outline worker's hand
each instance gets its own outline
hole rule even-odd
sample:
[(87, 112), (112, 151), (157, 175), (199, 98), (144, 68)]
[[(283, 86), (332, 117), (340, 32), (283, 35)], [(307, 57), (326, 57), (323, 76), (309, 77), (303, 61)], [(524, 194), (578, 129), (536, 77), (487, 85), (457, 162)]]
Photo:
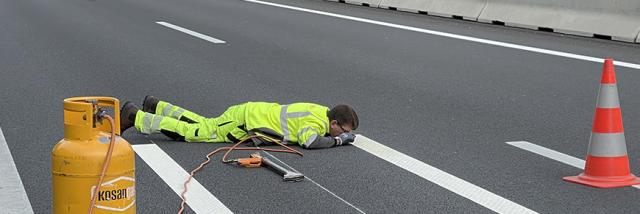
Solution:
[(356, 135), (352, 133), (346, 132), (344, 133), (342, 133), (336, 137), (335, 136), (336, 144), (337, 146), (349, 144), (353, 142), (354, 142)]

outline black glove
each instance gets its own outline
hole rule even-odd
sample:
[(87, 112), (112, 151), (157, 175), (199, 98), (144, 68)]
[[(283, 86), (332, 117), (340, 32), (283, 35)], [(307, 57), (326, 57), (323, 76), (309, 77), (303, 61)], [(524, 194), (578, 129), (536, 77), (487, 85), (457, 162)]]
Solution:
[(344, 132), (346, 133), (342, 133), (336, 137), (335, 138), (336, 144), (337, 146), (349, 144), (353, 142), (354, 142), (356, 135), (352, 133)]

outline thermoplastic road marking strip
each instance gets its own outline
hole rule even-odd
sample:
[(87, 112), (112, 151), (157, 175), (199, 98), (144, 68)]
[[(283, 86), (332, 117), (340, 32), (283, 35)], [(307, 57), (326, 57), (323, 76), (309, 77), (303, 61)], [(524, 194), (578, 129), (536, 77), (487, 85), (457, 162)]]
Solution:
[[(551, 55), (593, 62), (603, 63), (604, 59), (595, 57), (576, 54), (533, 47), (509, 43), (460, 35), (449, 33), (425, 29), (403, 25), (379, 21), (356, 17), (332, 13), (279, 4), (255, 0), (246, 0), (244, 1), (255, 3), (304, 12), (327, 16), (360, 22), (400, 29), (416, 32), (463, 40), (468, 41), (515, 49)], [(619, 61), (615, 61), (614, 64), (620, 66), (636, 69), (640, 69), (640, 64), (637, 64)]]
[(555, 151), (541, 146), (524, 141), (518, 141), (516, 142), (506, 142), (507, 144), (535, 153), (554, 160), (564, 163), (577, 168), (583, 169), (585, 164), (584, 160)]
[[(532, 143), (525, 141), (516, 141), (514, 142), (505, 142), (508, 144), (519, 148), (528, 151), (532, 152), (557, 161), (561, 162), (574, 167), (584, 170), (585, 162), (584, 160), (552, 150)], [(633, 187), (640, 189), (640, 185), (634, 185)]]
[(523, 214), (527, 213), (531, 214), (536, 212), (493, 193), (473, 184), (448, 173), (395, 150), (361, 135), (358, 135), (353, 145), (365, 151), (419, 176), (446, 189), (466, 198), (495, 212), (500, 213), (516, 213)]
[[(367, 214), (365, 212), (360, 209), (344, 199), (326, 188), (315, 181), (313, 180), (309, 177), (305, 175), (305, 179), (310, 181), (319, 187), (335, 197), (353, 208), (359, 212), (363, 214)], [(265, 153), (274, 159), (281, 163), (294, 172), (301, 173), (295, 169), (279, 159), (273, 155), (265, 151), (264, 153)]]
[[(143, 144), (139, 145), (131, 145), (135, 151), (169, 186), (176, 194), (180, 195), (183, 189), (183, 185), (190, 174), (186, 171), (159, 147), (155, 144)], [(186, 202), (192, 210), (196, 213), (204, 214), (217, 213), (231, 214), (234, 213), (230, 210), (205, 188), (204, 188), (194, 177), (188, 185), (189, 191), (185, 194)]]
[(34, 213), (32, 209), (31, 204), (28, 198), (19, 174), (16, 167), (8, 146), (5, 139), (1, 127), (0, 130), (0, 172), (4, 172), (0, 177), (0, 189), (2, 192), (0, 195), (0, 212), (5, 213), (19, 213), (32, 214)]
[(226, 43), (226, 42), (200, 33), (178, 26), (166, 22), (158, 21), (160, 22), (156, 22), (156, 23), (175, 30), (185, 33), (204, 40), (214, 43), (218, 44), (222, 43)]

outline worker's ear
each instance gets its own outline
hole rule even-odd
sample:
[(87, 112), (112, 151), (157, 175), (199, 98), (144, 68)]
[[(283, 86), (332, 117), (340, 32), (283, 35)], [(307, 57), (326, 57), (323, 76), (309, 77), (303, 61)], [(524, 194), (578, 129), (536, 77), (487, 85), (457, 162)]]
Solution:
[(331, 126), (337, 126), (338, 125), (338, 121), (336, 120), (331, 120), (330, 123)]

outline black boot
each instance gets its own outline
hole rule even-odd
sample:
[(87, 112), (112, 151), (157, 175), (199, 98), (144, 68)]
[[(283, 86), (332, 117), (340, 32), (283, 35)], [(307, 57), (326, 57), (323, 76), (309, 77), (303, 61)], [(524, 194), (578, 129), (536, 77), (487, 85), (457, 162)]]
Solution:
[(120, 124), (121, 134), (126, 130), (129, 128), (134, 126), (135, 122), (136, 114), (139, 109), (133, 102), (129, 101), (128, 101), (123, 104), (123, 105), (120, 111)]
[(155, 110), (156, 110), (157, 105), (160, 100), (157, 98), (151, 95), (146, 95), (143, 102), (143, 111), (146, 112), (154, 114), (156, 114)]

